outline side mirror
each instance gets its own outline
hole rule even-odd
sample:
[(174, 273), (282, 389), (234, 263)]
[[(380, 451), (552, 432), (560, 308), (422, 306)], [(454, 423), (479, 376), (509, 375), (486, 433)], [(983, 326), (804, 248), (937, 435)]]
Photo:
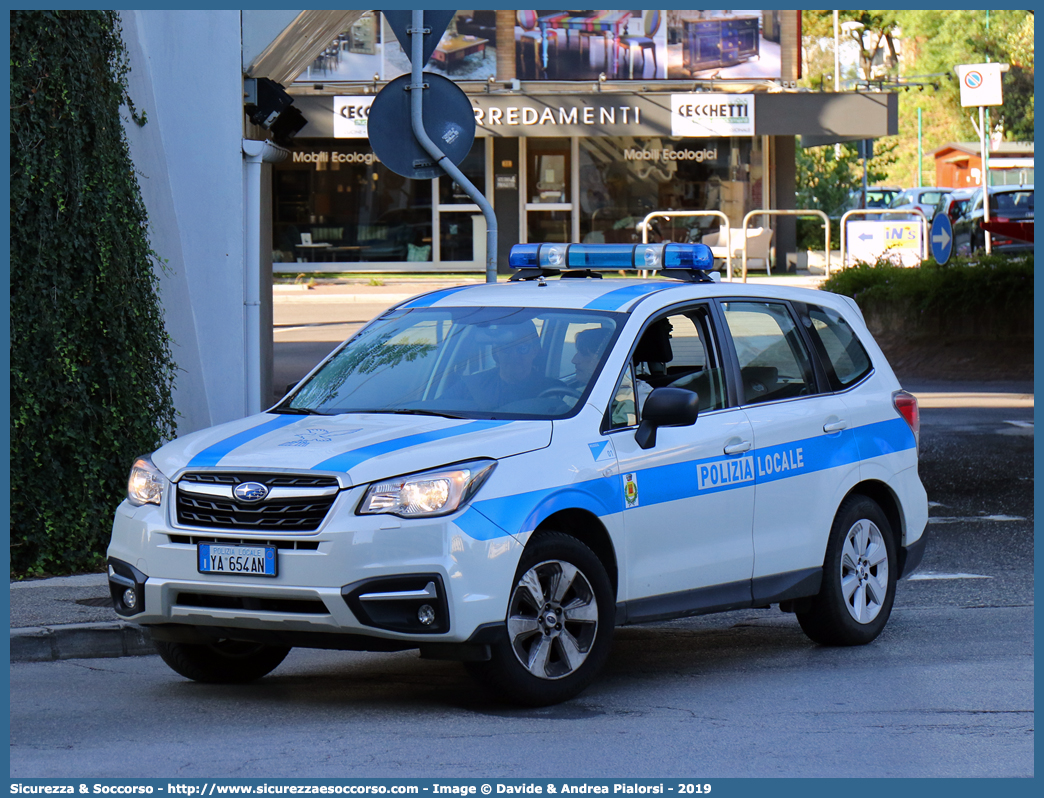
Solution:
[(664, 387), (653, 390), (647, 398), (642, 409), (642, 420), (635, 434), (635, 439), (641, 449), (648, 449), (656, 445), (656, 430), (660, 427), (669, 427), (688, 426), (694, 424), (698, 415), (698, 396), (695, 392), (679, 388)]

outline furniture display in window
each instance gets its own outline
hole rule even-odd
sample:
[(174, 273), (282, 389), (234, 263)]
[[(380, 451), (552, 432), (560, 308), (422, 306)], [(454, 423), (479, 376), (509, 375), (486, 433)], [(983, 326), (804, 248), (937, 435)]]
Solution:
[(684, 67), (691, 73), (712, 68), (734, 65), (750, 58), (760, 56), (759, 19), (754, 16), (733, 16), (711, 19), (694, 18), (682, 20), (684, 53)]

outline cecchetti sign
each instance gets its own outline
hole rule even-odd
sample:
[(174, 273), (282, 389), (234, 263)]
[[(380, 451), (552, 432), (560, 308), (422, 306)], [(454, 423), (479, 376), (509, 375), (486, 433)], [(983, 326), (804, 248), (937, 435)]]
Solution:
[(368, 138), (367, 124), (370, 107), (375, 97), (361, 95), (359, 96), (334, 96), (333, 134), (335, 138)]
[[(754, 95), (712, 93), (708, 92), (663, 95), (605, 94), (570, 95), (504, 95), (476, 94), (470, 95), (479, 136), (636, 136), (721, 137), (754, 135)], [(369, 111), (374, 98), (371, 94), (332, 97), (332, 130), (324, 135), (336, 138), (366, 138)], [(309, 116), (310, 104), (323, 100), (302, 97), (297, 100), (314, 128), (305, 135), (322, 137), (324, 125), (319, 117)]]
[(750, 95), (732, 95), (705, 93), (671, 94), (671, 134), (676, 136), (697, 137), (754, 136), (754, 97)]

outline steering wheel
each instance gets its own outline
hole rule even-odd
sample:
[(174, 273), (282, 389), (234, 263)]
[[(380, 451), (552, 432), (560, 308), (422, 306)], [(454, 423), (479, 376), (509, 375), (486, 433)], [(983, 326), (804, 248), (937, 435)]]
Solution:
[(543, 398), (557, 395), (566, 396), (578, 401), (582, 393), (570, 387), (564, 386), (554, 386), (547, 388), (538, 394), (536, 398)]

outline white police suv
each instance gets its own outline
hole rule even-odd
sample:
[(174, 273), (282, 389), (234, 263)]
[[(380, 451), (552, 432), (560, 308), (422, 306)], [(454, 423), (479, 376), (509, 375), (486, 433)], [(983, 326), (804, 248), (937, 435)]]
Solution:
[[(914, 570), (923, 554), (928, 502), (917, 472), (918, 406), (898, 382), (851, 299), (812, 290), (719, 282), (704, 275), (711, 255), (704, 245), (543, 245), (514, 246), (510, 260), (518, 270), (509, 283), (445, 289), (417, 297), (388, 310), (343, 344), (278, 404), (266, 412), (179, 438), (134, 463), (108, 551), (108, 574), (117, 613), (148, 627), (161, 656), (177, 673), (201, 681), (241, 683), (274, 670), (293, 646), (375, 651), (418, 649), (424, 657), (456, 659), (510, 700), (539, 706), (571, 698), (590, 683), (607, 658), (615, 626), (777, 603), (816, 642), (833, 645), (865, 644), (877, 637), (890, 615), (898, 578)], [(600, 279), (599, 270), (657, 269), (651, 279)]]

